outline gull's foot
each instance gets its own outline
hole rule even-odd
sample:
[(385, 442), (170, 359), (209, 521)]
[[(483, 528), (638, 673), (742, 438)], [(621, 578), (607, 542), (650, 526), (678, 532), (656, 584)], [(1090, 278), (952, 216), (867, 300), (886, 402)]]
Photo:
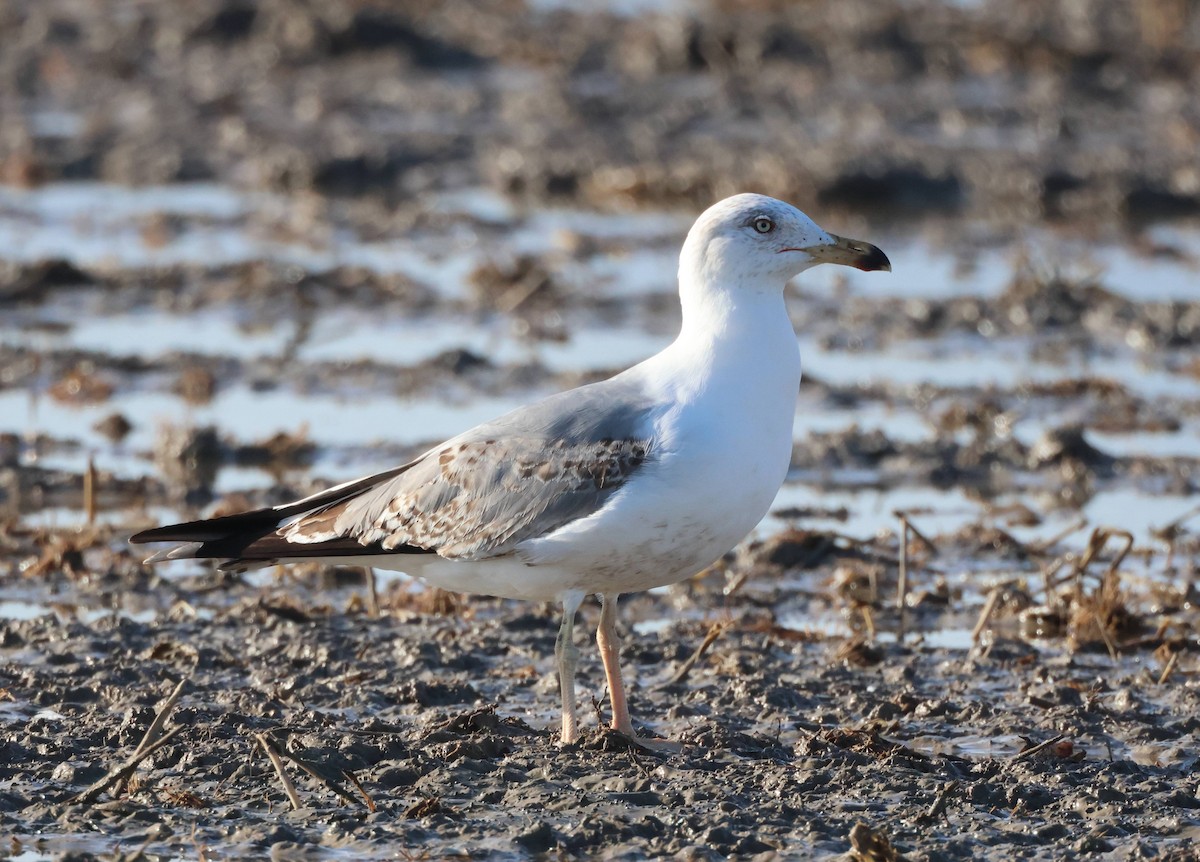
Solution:
[(583, 743), (583, 747), (594, 751), (617, 752), (640, 750), (666, 755), (678, 753), (684, 749), (682, 743), (664, 739), (640, 737), (631, 732), (620, 731), (603, 725), (596, 731), (594, 736), (589, 732), (587, 740)]
[(635, 746), (654, 753), (668, 755), (683, 752), (683, 743), (678, 741), (656, 738), (639, 737), (635, 735), (629, 735), (621, 734), (631, 743)]

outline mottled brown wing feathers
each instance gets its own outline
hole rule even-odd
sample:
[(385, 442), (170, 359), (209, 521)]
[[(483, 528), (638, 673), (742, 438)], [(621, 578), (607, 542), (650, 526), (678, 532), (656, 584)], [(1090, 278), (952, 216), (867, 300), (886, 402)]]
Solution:
[(544, 439), (516, 438), (455, 441), (429, 453), (404, 473), (374, 490), (303, 516), (279, 531), (287, 542), (324, 546), (353, 538), (360, 545), (394, 552), (406, 547), (430, 549), (447, 558), (470, 560), (506, 553), (523, 540), (540, 536), (599, 509), (652, 455), (649, 439), (606, 439), (569, 443), (563, 440), (547, 445)]

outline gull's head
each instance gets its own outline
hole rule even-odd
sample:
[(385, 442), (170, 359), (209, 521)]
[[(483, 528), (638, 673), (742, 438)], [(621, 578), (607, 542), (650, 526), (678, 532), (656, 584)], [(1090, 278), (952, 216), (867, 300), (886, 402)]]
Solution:
[(797, 208), (779, 200), (758, 194), (740, 194), (715, 203), (700, 216), (688, 234), (681, 256), (681, 278), (699, 278), (708, 285), (762, 292), (782, 289), (789, 279), (818, 263), (832, 263), (850, 266), (866, 271), (890, 271), (890, 262), (884, 253), (874, 245), (828, 233)]

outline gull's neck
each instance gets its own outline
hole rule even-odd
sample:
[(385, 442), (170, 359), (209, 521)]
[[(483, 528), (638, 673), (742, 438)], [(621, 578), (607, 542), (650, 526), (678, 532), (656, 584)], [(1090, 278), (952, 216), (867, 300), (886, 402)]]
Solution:
[[(670, 369), (671, 388), (676, 392), (705, 390), (714, 385), (748, 386), (757, 393), (764, 383), (785, 399), (799, 387), (800, 360), (798, 347), (785, 304), (782, 285), (774, 285), (767, 279), (748, 278), (744, 273), (735, 276), (725, 268), (689, 267), (680, 263), (680, 295), (682, 310), (682, 324), (679, 337), (652, 363)], [(713, 281), (720, 278), (740, 279), (732, 282)]]
[(682, 326), (679, 340), (703, 349), (710, 349), (719, 343), (750, 342), (763, 338), (776, 342), (783, 340), (794, 349), (795, 343), (783, 296), (785, 285), (772, 283), (768, 275), (728, 266), (723, 255), (688, 254), (686, 246), (679, 267), (679, 289), (682, 312)]
[(707, 289), (703, 286), (692, 285), (681, 288), (682, 321), (680, 339), (699, 346), (753, 339), (757, 333), (762, 334), (762, 327), (780, 329), (770, 324), (780, 321), (787, 322), (787, 314), (782, 292), (763, 292)]

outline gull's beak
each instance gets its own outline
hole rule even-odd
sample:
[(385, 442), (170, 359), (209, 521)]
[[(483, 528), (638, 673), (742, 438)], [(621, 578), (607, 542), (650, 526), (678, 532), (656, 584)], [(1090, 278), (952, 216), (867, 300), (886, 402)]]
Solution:
[(891, 271), (890, 261), (884, 252), (876, 246), (862, 241), (829, 234), (834, 243), (814, 245), (803, 249), (816, 263), (830, 263), (850, 266), (863, 271)]

